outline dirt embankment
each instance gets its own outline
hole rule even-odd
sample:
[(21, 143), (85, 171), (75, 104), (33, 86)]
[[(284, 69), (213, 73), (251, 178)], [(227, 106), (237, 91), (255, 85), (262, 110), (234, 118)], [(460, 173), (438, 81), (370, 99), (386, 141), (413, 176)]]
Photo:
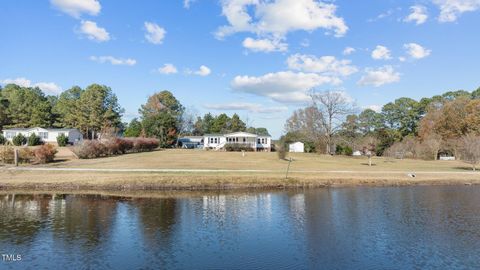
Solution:
[(417, 173), (414, 177), (403, 172), (386, 172), (382, 173), (374, 172), (310, 172), (306, 173), (298, 172), (291, 173), (287, 179), (284, 174), (276, 173), (238, 173), (232, 172), (210, 173), (156, 173), (134, 172), (82, 172), (52, 171), (23, 171), (5, 170), (0, 173), (0, 190), (41, 190), (62, 191), (85, 190), (95, 191), (144, 190), (221, 190), (244, 189), (274, 189), (297, 188), (339, 187), (352, 186), (395, 186), (418, 185), (473, 185), (480, 184), (480, 174), (466, 173), (447, 173), (425, 172)]

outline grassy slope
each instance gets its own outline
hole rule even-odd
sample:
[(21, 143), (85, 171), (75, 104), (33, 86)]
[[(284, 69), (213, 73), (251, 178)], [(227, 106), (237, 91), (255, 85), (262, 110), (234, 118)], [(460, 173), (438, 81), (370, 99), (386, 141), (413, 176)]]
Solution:
[[(271, 170), (275, 172), (226, 172), (156, 173), (84, 172), (51, 172), (3, 170), (0, 174), (0, 188), (63, 190), (81, 189), (126, 190), (161, 189), (210, 189), (255, 188), (362, 185), (400, 185), (423, 184), (480, 184), (480, 175), (466, 170), (467, 166), (461, 162), (451, 161), (389, 160), (382, 158), (374, 158), (375, 167), (366, 166), (367, 158), (339, 157), (311, 154), (292, 154), (291, 172), (286, 180), (285, 173), (288, 162), (278, 159), (275, 153), (247, 153), (243, 158), (241, 153), (186, 150), (167, 150), (90, 160), (69, 159), (67, 151), (61, 151), (58, 158), (68, 160), (45, 165), (47, 167), (76, 168), (90, 168), (155, 169), (159, 168), (198, 169), (230, 169)], [(417, 178), (408, 177), (407, 172), (417, 172)], [(337, 173), (326, 171), (341, 171), (349, 171)]]
[[(185, 169), (227, 169), (274, 170), (285, 171), (288, 162), (277, 158), (276, 153), (255, 152), (247, 152), (244, 158), (240, 152), (223, 152), (192, 150), (166, 150), (159, 151), (88, 160), (73, 159), (48, 165), (58, 167), (93, 168), (111, 168), (144, 169), (172, 168)], [(330, 156), (304, 153), (292, 153), (288, 155), (294, 159), (291, 165), (291, 170), (298, 171), (335, 170), (364, 171), (464, 171), (468, 168), (467, 164), (457, 161), (442, 161), (400, 160), (390, 160), (383, 158), (374, 158), (372, 167), (367, 166), (367, 158), (361, 157)]]

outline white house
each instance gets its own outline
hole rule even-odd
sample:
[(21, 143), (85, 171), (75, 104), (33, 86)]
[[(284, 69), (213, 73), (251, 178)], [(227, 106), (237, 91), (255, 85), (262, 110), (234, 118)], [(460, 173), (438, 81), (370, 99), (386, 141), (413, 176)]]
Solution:
[(304, 151), (304, 143), (300, 142), (297, 142), (289, 144), (289, 152), (296, 152), (303, 153)]
[(225, 149), (225, 146), (230, 144), (251, 147), (255, 151), (271, 151), (271, 136), (258, 135), (250, 133), (244, 132), (233, 132), (235, 133), (223, 134), (208, 134), (204, 135), (204, 149), (209, 149), (220, 150)]
[(32, 128), (17, 128), (7, 129), (3, 130), (3, 135), (7, 140), (11, 141), (16, 135), (21, 134), (27, 138), (33, 133), (40, 137), (41, 140), (46, 143), (57, 143), (57, 137), (62, 134), (69, 138), (67, 143), (74, 144), (83, 140), (83, 137), (81, 133), (78, 129), (57, 129), (47, 128), (36, 127)]

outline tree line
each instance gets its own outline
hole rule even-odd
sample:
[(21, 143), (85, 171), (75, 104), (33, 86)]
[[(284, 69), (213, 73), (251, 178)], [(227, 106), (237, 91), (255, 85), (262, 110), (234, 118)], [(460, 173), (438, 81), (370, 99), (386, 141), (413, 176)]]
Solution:
[(283, 142), (301, 140), (306, 143), (306, 149), (312, 152), (350, 154), (354, 151), (371, 151), (380, 156), (384, 155), (406, 157), (430, 159), (436, 159), (440, 153), (461, 157), (472, 156), (467, 150), (475, 147), (473, 138), (480, 136), (480, 88), (471, 92), (463, 90), (453, 91), (431, 97), (427, 97), (417, 100), (406, 97), (402, 97), (384, 105), (379, 113), (371, 109), (366, 109), (358, 113), (356, 109), (346, 97), (340, 92), (331, 91), (323, 92), (312, 92), (310, 106), (295, 111), (285, 123), (285, 134), (282, 138)]
[(186, 109), (170, 91), (160, 91), (151, 95), (139, 109), (140, 117), (133, 119), (129, 124), (121, 122), (124, 110), (120, 105), (117, 97), (109, 86), (95, 84), (89, 85), (85, 89), (75, 86), (63, 92), (59, 96), (46, 95), (37, 87), (23, 87), (13, 84), (9, 84), (0, 89), (0, 128), (28, 128), (32, 127), (77, 128), (83, 133), (84, 138), (89, 139), (99, 138), (103, 136), (146, 137), (158, 138), (162, 147), (173, 145), (179, 136), (188, 135), (203, 135), (209, 133), (223, 133), (241, 131), (246, 131), (263, 135), (269, 132), (264, 128), (257, 128), (249, 127), (236, 113), (231, 117), (225, 114), (215, 116), (209, 113), (202, 117), (198, 116)]
[(19, 128), (40, 127), (69, 128), (76, 128), (83, 132), (85, 138), (97, 138), (99, 134), (108, 130), (118, 130), (121, 126), (121, 117), (124, 111), (120, 106), (116, 96), (109, 87), (103, 85), (93, 84), (83, 89), (77, 86), (62, 92), (59, 96), (45, 95), (39, 88), (23, 87), (13, 84), (8, 84), (2, 89), (0, 86), (0, 126), (2, 129), (15, 127)]

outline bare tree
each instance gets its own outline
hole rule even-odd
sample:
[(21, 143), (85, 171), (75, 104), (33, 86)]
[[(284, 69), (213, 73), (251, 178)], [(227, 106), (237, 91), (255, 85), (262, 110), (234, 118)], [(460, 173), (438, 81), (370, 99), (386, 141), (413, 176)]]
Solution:
[(323, 138), (325, 131), (321, 123), (323, 118), (322, 114), (315, 106), (311, 106), (304, 109), (299, 109), (295, 111), (289, 119), (287, 119), (285, 126), (285, 132), (296, 132), (300, 133), (305, 136), (307, 140), (313, 141), (317, 141)]
[(471, 164), (474, 172), (476, 170), (476, 166), (480, 161), (480, 136), (478, 136), (471, 134), (469, 134), (463, 137), (462, 138), (463, 146), (463, 150), (462, 159), (466, 162)]
[(324, 133), (324, 137), (326, 145), (326, 154), (332, 154), (333, 137), (336, 131), (340, 128), (343, 121), (346, 115), (354, 113), (354, 107), (352, 103), (349, 99), (344, 92), (337, 91), (333, 91), (317, 92), (312, 91), (310, 95), (312, 100), (313, 104), (321, 114), (321, 121), (320, 123), (325, 131)]
[(434, 133), (430, 133), (424, 140), (423, 143), (426, 145), (430, 152), (433, 156), (433, 160), (437, 160), (438, 158), (438, 154), (443, 144), (442, 139), (440, 135)]

